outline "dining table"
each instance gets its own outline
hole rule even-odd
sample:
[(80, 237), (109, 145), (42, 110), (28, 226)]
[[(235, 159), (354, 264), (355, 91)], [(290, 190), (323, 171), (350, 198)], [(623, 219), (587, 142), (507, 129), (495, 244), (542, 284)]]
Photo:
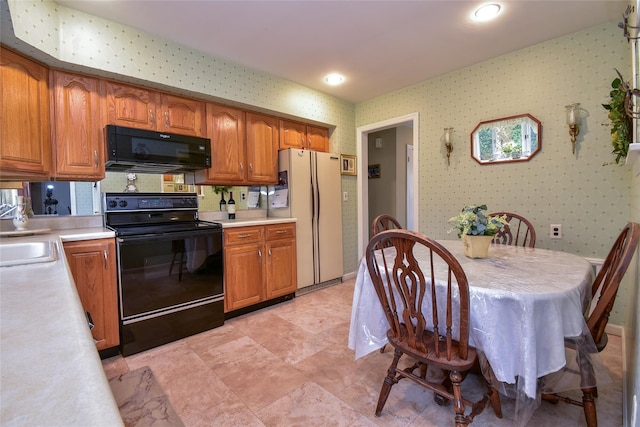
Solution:
[[(593, 267), (585, 258), (566, 252), (526, 247), (492, 244), (487, 258), (470, 258), (465, 255), (461, 240), (438, 240), (458, 261), (466, 274), (469, 285), (470, 302), (469, 319), (470, 326), (469, 343), (478, 350), (482, 372), (492, 386), (496, 387), (502, 394), (515, 399), (514, 425), (525, 426), (540, 404), (541, 393), (554, 393), (611, 382), (587, 327), (586, 318), (591, 300), (591, 287), (594, 277)], [(387, 342), (386, 334), (389, 326), (377, 296), (364, 257), (360, 263), (355, 283), (348, 345), (358, 359), (384, 346)], [(427, 248), (416, 246), (414, 254), (423, 272), (430, 269)], [(437, 287), (446, 288), (446, 265), (435, 264)], [(579, 374), (579, 359), (589, 361), (592, 375), (587, 379)], [(573, 345), (565, 345), (568, 340), (572, 340)]]

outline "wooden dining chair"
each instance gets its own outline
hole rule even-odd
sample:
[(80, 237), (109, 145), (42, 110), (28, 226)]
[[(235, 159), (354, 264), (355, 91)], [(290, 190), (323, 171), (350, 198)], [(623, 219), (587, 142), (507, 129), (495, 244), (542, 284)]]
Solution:
[[(595, 302), (595, 307), (587, 319), (587, 326), (599, 353), (606, 347), (608, 340), (605, 330), (616, 296), (620, 283), (637, 249), (640, 238), (640, 224), (630, 222), (622, 230), (612, 247), (592, 285), (592, 298), (599, 296)], [(597, 421), (595, 399), (597, 395), (597, 388), (591, 385), (595, 384), (593, 367), (590, 362), (589, 354), (583, 355), (578, 352), (577, 359), (577, 365), (580, 369), (580, 376), (584, 384), (590, 385), (582, 388), (582, 401), (577, 400), (555, 394), (542, 394), (542, 399), (556, 403), (561, 401), (567, 403), (583, 407), (586, 421), (588, 427), (597, 427)], [(565, 339), (566, 347), (575, 347), (576, 338)]]
[(380, 232), (385, 230), (396, 229), (403, 229), (402, 225), (399, 222), (396, 218), (391, 215), (387, 214), (381, 214), (376, 217), (372, 223), (371, 236), (374, 236)]
[[(371, 236), (374, 236), (382, 231), (396, 229), (403, 229), (402, 225), (399, 222), (396, 218), (391, 215), (387, 214), (381, 214), (376, 217), (372, 223)], [(380, 349), (380, 353), (384, 353), (387, 345), (383, 345)]]
[[(490, 402), (497, 416), (502, 417), (498, 391), (491, 386), (478, 402), (471, 402), (462, 395), (461, 383), (476, 362), (478, 357), (476, 349), (469, 345), (469, 287), (466, 275), (456, 258), (446, 249), (435, 241), (418, 233), (406, 230), (387, 230), (376, 234), (369, 242), (366, 252), (366, 263), (377, 295), (389, 324), (387, 335), (389, 343), (395, 348), (394, 357), (383, 383), (375, 412), (375, 416), (380, 416), (392, 387), (402, 379), (406, 378), (434, 392), (436, 396), (453, 401), (455, 427), (467, 426)], [(426, 374), (428, 365), (439, 368), (448, 373), (448, 381), (441, 383), (431, 381)], [(420, 266), (414, 255), (416, 248), (424, 249), (430, 262)], [(399, 360), (405, 355), (415, 360), (414, 366), (397, 370)], [(433, 286), (437, 279), (441, 284)], [(466, 407), (472, 407), (466, 415)]]
[(535, 247), (536, 237), (535, 229), (529, 220), (519, 214), (508, 212), (495, 212), (488, 215), (491, 216), (505, 216), (508, 223), (501, 231), (496, 234), (492, 242), (498, 244), (528, 247)]

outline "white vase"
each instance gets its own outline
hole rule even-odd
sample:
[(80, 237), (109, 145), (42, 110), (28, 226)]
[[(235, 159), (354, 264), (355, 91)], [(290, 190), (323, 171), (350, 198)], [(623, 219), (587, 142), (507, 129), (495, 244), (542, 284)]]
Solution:
[(12, 220), (14, 226), (16, 230), (21, 231), (26, 230), (28, 223), (29, 219), (27, 214), (26, 214), (24, 201), (22, 196), (18, 196), (17, 209), (15, 214)]
[(474, 258), (488, 258), (488, 251), (494, 236), (478, 235), (462, 235), (462, 241), (464, 249), (464, 253), (467, 257)]

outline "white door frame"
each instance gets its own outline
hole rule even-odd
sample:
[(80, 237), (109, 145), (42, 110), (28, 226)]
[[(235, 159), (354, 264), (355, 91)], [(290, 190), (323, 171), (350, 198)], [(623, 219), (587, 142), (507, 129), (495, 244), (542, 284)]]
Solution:
[(410, 123), (413, 131), (413, 151), (414, 155), (413, 170), (414, 199), (413, 210), (414, 230), (418, 231), (419, 217), (419, 146), (419, 114), (417, 112), (356, 128), (357, 154), (358, 222), (358, 259), (362, 258), (368, 242), (369, 233), (368, 202), (368, 134), (374, 132), (395, 127), (402, 124)]

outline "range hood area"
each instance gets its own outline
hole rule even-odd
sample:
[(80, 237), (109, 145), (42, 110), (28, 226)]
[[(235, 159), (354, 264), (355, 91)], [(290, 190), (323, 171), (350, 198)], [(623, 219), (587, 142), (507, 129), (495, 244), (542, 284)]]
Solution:
[(107, 157), (105, 165), (107, 171), (140, 173), (171, 174), (201, 170), (211, 168), (211, 139), (193, 136), (108, 125), (106, 129), (107, 143)]

